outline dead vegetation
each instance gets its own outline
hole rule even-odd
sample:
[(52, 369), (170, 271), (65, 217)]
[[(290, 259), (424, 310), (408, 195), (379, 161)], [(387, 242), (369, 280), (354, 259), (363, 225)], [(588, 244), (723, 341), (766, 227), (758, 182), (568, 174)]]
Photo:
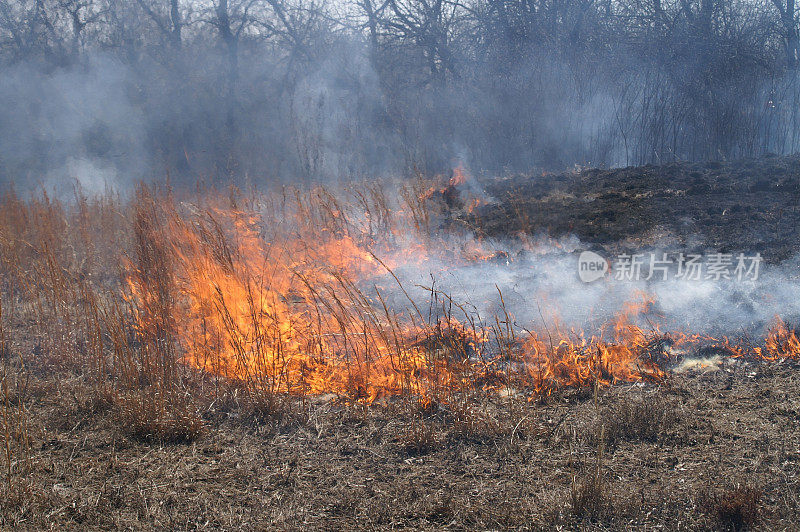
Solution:
[[(800, 468), (794, 457), (800, 444), (789, 405), (798, 401), (791, 368), (754, 380), (738, 374), (734, 389), (724, 379), (710, 380), (690, 375), (676, 378), (671, 392), (646, 389), (660, 405), (681, 399), (680, 437), (618, 439), (615, 447), (597, 421), (599, 411), (626, 411), (626, 401), (644, 401), (629, 390), (601, 390), (597, 398), (566, 394), (562, 400), (537, 404), (515, 400), (512, 413), (506, 400), (472, 397), (468, 411), (443, 406), (420, 409), (397, 399), (364, 407), (357, 404), (290, 402), (296, 418), (253, 421), (245, 402), (199, 404), (204, 429), (193, 441), (140, 437), (155, 430), (133, 433), (120, 423), (118, 405), (96, 400), (92, 383), (69, 374), (31, 375), (24, 401), (28, 437), (24, 463), (14, 463), (12, 491), (6, 494), (2, 515), (3, 527), (30, 526), (38, 528), (54, 522), (73, 527), (255, 528), (272, 525), (290, 529), (309, 528), (539, 528), (557, 525), (567, 528), (624, 528), (657, 524), (669, 528), (697, 529), (750, 527), (787, 528), (798, 518), (797, 507), (787, 503), (800, 485)], [(766, 480), (756, 494), (726, 481), (744, 474)], [(766, 389), (781, 391), (773, 406), (762, 401)], [(586, 438), (581, 431), (600, 431)]]
[(738, 485), (731, 488), (723, 489), (712, 494), (709, 498), (709, 509), (717, 519), (722, 528), (726, 530), (738, 531), (750, 529), (757, 524), (761, 508), (762, 493), (760, 489), (747, 485)]
[(597, 439), (597, 448), (594, 466), (587, 471), (586, 463), (582, 464), (583, 473), (582, 478), (578, 480), (577, 475), (573, 475), (570, 496), (571, 509), (574, 515), (579, 518), (587, 518), (593, 520), (600, 520), (608, 518), (614, 510), (614, 504), (605, 485), (603, 469), (603, 456), (605, 445), (605, 429), (602, 424)]
[(545, 234), (555, 238), (575, 234), (582, 242), (600, 247), (609, 255), (625, 252), (638, 252), (643, 246), (656, 245), (662, 252), (672, 248), (686, 252), (702, 252), (709, 248), (725, 251), (758, 251), (769, 263), (790, 260), (797, 254), (797, 229), (800, 217), (793, 191), (800, 190), (800, 157), (790, 156), (716, 162), (679, 163), (610, 169), (586, 168), (540, 178), (536, 175), (517, 175), (487, 182), (487, 191), (499, 201), (483, 206), (465, 217), (476, 230), (489, 236), (502, 237), (520, 232), (535, 237)]
[(659, 394), (650, 394), (640, 398), (632, 397), (627, 401), (615, 403), (601, 410), (598, 422), (604, 435), (604, 440), (609, 447), (614, 447), (620, 442), (644, 442), (657, 443), (667, 437), (672, 436), (681, 419), (680, 407), (676, 405), (674, 400), (670, 400)]

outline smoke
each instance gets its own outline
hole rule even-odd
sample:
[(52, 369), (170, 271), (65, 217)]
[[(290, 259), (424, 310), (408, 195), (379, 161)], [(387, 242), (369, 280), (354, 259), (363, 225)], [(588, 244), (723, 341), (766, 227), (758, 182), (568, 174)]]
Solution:
[(383, 106), (378, 76), (370, 64), (363, 48), (351, 41), (345, 45), (340, 53), (331, 54), (298, 80), (290, 97), (292, 140), (296, 147), (298, 160), (306, 179), (338, 185), (343, 180), (366, 179), (396, 174), (402, 166), (399, 144), (392, 134), (381, 126), (381, 122), (387, 120)]
[[(38, 42), (15, 55), (0, 47), (0, 182), (23, 188), (70, 188), (74, 179), (89, 188), (108, 185), (124, 191), (140, 180), (170, 181), (173, 185), (203, 182), (265, 185), (301, 181), (337, 183), (356, 179), (438, 174), (449, 170), (457, 158), (476, 174), (495, 175), (536, 170), (563, 170), (577, 165), (612, 166), (793, 152), (800, 141), (800, 115), (794, 112), (800, 89), (797, 75), (777, 67), (776, 43), (756, 40), (770, 20), (755, 17), (739, 4), (725, 16), (708, 24), (739, 24), (739, 47), (729, 45), (725, 28), (702, 28), (703, 42), (695, 39), (698, 28), (682, 11), (671, 12), (675, 35), (652, 34), (645, 39), (596, 7), (584, 12), (567, 11), (550, 20), (544, 5), (540, 21), (493, 20), (493, 11), (465, 13), (442, 35), (431, 35), (436, 47), (414, 32), (398, 31), (397, 20), (381, 19), (382, 29), (374, 42), (348, 24), (347, 14), (326, 12), (324, 6), (305, 6), (297, 12), (316, 20), (341, 20), (339, 29), (331, 22), (310, 23), (288, 43), (249, 28), (238, 40), (234, 60), (211, 26), (198, 17), (179, 50), (168, 47), (136, 8), (119, 14), (121, 21), (144, 32), (135, 41), (107, 41), (121, 29), (106, 21), (85, 37), (86, 45), (65, 58)], [(730, 57), (728, 49), (748, 52)]]
[(26, 189), (70, 190), (76, 181), (91, 191), (107, 186), (124, 192), (137, 182), (155, 180), (187, 185), (199, 180), (218, 183), (254, 183), (262, 187), (281, 182), (314, 181), (332, 183), (340, 180), (402, 174), (405, 154), (383, 103), (377, 76), (367, 61), (363, 47), (353, 42), (346, 42), (299, 72), (287, 72), (269, 60), (258, 60), (243, 66), (235, 85), (231, 87), (224, 68), (212, 56), (219, 53), (211, 48), (202, 60), (186, 60), (174, 71), (150, 60), (130, 65), (111, 55), (92, 54), (86, 63), (54, 68), (27, 62), (5, 67), (0, 82), (0, 153), (0, 182)]
[[(85, 5), (86, 30), (60, 25), (39, 36), (46, 26), (20, 8), (0, 24), (1, 35), (11, 32), (7, 24), (31, 22), (31, 43), (4, 42), (0, 52), (0, 184), (24, 190), (46, 189), (60, 198), (71, 198), (76, 185), (90, 194), (112, 189), (125, 192), (142, 179), (189, 186), (197, 182), (269, 185), (311, 181), (335, 186), (352, 180), (443, 173), (462, 163), (475, 175), (564, 169), (579, 165), (612, 166), (793, 152), (800, 144), (800, 83), (796, 71), (783, 68), (781, 18), (736, 1), (662, 5), (652, 19), (649, 11), (619, 18), (615, 3), (540, 3), (534, 8), (500, 10), (481, 2), (465, 6), (444, 2), (453, 15), (425, 12), (414, 2), (385, 4), (370, 30), (364, 13), (338, 12), (323, 5), (279, 4), (292, 15), (279, 26), (273, 11), (261, 4), (244, 14), (231, 4), (225, 20), (240, 28), (235, 48), (220, 38), (220, 11), (179, 3), (184, 31), (180, 48), (165, 44), (156, 16), (118, 2), (93, 18)], [(770, 266), (757, 282), (579, 282), (573, 252), (586, 246), (572, 237), (552, 245), (545, 241), (533, 247), (511, 242), (493, 243), (498, 259), (481, 263), (437, 257), (399, 272), (405, 284), (440, 288), (486, 316), (502, 312), (499, 293), (515, 319), (525, 326), (575, 323), (591, 329), (643, 292), (657, 298), (651, 316), (678, 328), (731, 331), (762, 326), (776, 315), (798, 314), (797, 282), (787, 267)], [(47, 20), (68, 20), (62, 13)]]
[(21, 64), (6, 68), (0, 80), (0, 100), (6, 103), (0, 112), (0, 175), (5, 182), (13, 182), (25, 188), (44, 186), (62, 192), (76, 181), (90, 191), (100, 191), (105, 185), (123, 191), (138, 177), (143, 177), (149, 161), (144, 141), (146, 134), (146, 120), (132, 103), (129, 92), (130, 70), (109, 58), (95, 57), (92, 62), (81, 69), (70, 68), (47, 71), (30, 64)]
[[(370, 1), (347, 4), (299, 0), (268, 2), (175, 2), (175, 13), (167, 13), (165, 4), (144, 0), (134, 3), (23, 2), (6, 10), (0, 25), (0, 181), (26, 188), (68, 180), (105, 181), (124, 189), (139, 180), (261, 184), (307, 180), (332, 182), (357, 178), (441, 173), (456, 156), (476, 174), (557, 170), (579, 165), (609, 166), (754, 156), (766, 152), (791, 153), (800, 147), (800, 116), (795, 111), (800, 92), (792, 50), (786, 49), (796, 28), (786, 28), (778, 6), (716, 1), (624, 5), (612, 2), (547, 2), (496, 4), (482, 1), (437, 3), (393, 2), (380, 6)], [(81, 165), (91, 176), (73, 175)]]
[[(441, 315), (446, 308), (457, 318), (481, 318), (491, 325), (495, 317), (509, 315), (514, 325), (521, 329), (542, 332), (559, 330), (563, 335), (577, 329), (591, 335), (600, 333), (631, 306), (649, 301), (629, 318), (646, 331), (682, 331), (711, 336), (759, 335), (764, 333), (778, 317), (790, 321), (800, 317), (800, 279), (797, 259), (780, 264), (762, 264), (757, 278), (708, 280), (693, 280), (667, 275), (665, 279), (657, 275), (648, 281), (646, 273), (638, 280), (621, 280), (610, 274), (599, 280), (588, 283), (581, 281), (578, 274), (579, 251), (589, 248), (572, 235), (555, 241), (543, 237), (536, 244), (520, 249), (519, 243), (509, 242), (480, 243), (483, 249), (500, 253), (491, 259), (477, 262), (465, 256), (456, 261), (432, 257), (421, 263), (409, 263), (394, 271), (413, 300), (425, 302), (432, 300), (430, 289), (439, 290), (438, 307), (432, 308), (433, 316)], [(394, 293), (393, 303), (401, 308), (405, 294)], [(441, 247), (463, 248), (463, 243), (455, 245), (451, 241)], [(654, 249), (655, 256), (662, 256), (664, 250)], [(459, 305), (450, 306), (450, 298)], [(381, 285), (391, 290), (391, 283)]]

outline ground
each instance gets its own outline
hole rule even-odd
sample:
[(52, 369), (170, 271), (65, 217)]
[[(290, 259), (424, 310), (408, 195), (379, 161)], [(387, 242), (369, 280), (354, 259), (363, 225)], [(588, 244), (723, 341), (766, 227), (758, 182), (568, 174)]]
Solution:
[(776, 262), (791, 258), (798, 252), (797, 233), (800, 222), (800, 157), (768, 157), (757, 159), (729, 162), (681, 163), (610, 170), (587, 169), (558, 175), (520, 176), (486, 180), (485, 187), (496, 201), (478, 209), (475, 215), (464, 217), (467, 222), (488, 236), (504, 238), (519, 232), (552, 236), (575, 235), (585, 242), (608, 250), (617, 248), (640, 249), (644, 245), (679, 248), (686, 251), (759, 252), (767, 261)]
[(397, 400), (367, 407), (332, 403), (287, 405), (281, 419), (258, 418), (233, 408), (222, 412), (207, 404), (203, 434), (191, 443), (144, 442), (127, 434), (115, 409), (99, 402), (78, 376), (36, 376), (27, 385), (30, 450), (23, 458), (30, 464), (28, 474), (18, 480), (18, 498), (3, 507), (3, 526), (9, 528), (328, 529), (503, 529), (660, 527), (673, 530), (735, 528), (739, 518), (762, 529), (793, 529), (800, 518), (800, 368), (789, 364), (737, 364), (713, 371), (674, 375), (663, 385), (623, 385), (596, 390), (568, 391), (538, 403), (508, 398), (473, 399), (466, 405), (409, 405)]

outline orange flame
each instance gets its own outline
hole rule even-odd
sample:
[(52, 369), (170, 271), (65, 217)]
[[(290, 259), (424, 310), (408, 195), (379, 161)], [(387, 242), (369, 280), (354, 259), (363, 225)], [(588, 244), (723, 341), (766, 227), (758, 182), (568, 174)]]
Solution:
[(449, 186), (458, 186), (466, 184), (467, 180), (467, 175), (466, 171), (460, 162), (452, 171), (452, 176), (449, 181)]
[[(513, 387), (545, 395), (562, 386), (610, 385), (619, 382), (643, 381), (658, 382), (665, 378), (671, 354), (663, 345), (687, 345), (708, 339), (676, 333), (646, 332), (636, 324), (637, 318), (651, 312), (653, 300), (644, 294), (595, 334), (588, 337), (581, 331), (548, 333), (519, 330), (509, 314), (485, 323), (445, 294), (430, 289), (430, 302), (414, 301), (394, 277), (393, 268), (421, 260), (444, 243), (397, 246), (420, 222), (397, 214), (419, 212), (419, 205), (396, 210), (394, 219), (384, 220), (385, 235), (374, 232), (377, 215), (370, 214), (368, 223), (352, 219), (347, 208), (322, 191), (307, 196), (281, 197), (270, 204), (266, 199), (247, 210), (209, 194), (198, 206), (176, 205), (169, 199), (160, 203), (161, 231), (171, 258), (170, 284), (175, 287), (174, 326), (179, 347), (186, 364), (239, 381), (261, 391), (302, 395), (331, 393), (367, 403), (389, 395), (409, 394), (438, 400), (460, 389)], [(763, 359), (800, 358), (800, 340), (781, 321), (762, 348), (754, 352)], [(148, 305), (150, 279), (132, 266), (128, 280), (132, 301), (141, 308)], [(444, 253), (451, 260), (488, 260), (499, 255), (473, 240), (456, 254)], [(386, 291), (378, 288), (390, 280), (409, 302), (400, 309), (388, 304)], [(140, 328), (154, 328), (144, 313), (136, 315)], [(368, 213), (379, 212), (374, 206), (367, 208)], [(729, 346), (732, 355), (743, 352)]]

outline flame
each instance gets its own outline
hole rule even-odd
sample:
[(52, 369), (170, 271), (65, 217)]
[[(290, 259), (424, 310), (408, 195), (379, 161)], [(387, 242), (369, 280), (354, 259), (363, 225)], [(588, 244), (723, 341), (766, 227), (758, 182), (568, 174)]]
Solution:
[(767, 361), (774, 361), (782, 359), (800, 360), (800, 341), (794, 328), (790, 329), (780, 317), (776, 317), (769, 333), (765, 341), (764, 347), (756, 347), (753, 349), (755, 358)]
[(450, 186), (454, 187), (466, 184), (467, 180), (467, 174), (461, 162), (452, 170), (452, 176), (449, 181)]
[[(335, 394), (352, 400), (371, 402), (386, 396), (405, 394), (440, 400), (453, 392), (470, 388), (497, 389), (512, 387), (546, 395), (563, 386), (604, 386), (626, 381), (662, 382), (677, 351), (702, 342), (712, 342), (731, 356), (742, 356), (743, 349), (723, 340), (638, 327), (639, 318), (652, 313), (654, 299), (642, 293), (593, 335), (579, 330), (528, 331), (518, 328), (509, 312), (485, 323), (448, 295), (429, 288), (430, 301), (414, 301), (393, 272), (397, 267), (417, 263), (437, 254), (447, 263), (494, 260), (509, 261), (509, 254), (486, 247), (480, 240), (470, 239), (457, 250), (447, 249), (449, 240), (416, 241), (408, 236), (420, 227), (418, 213), (428, 205), (405, 205), (380, 218), (377, 206), (362, 204), (358, 214), (322, 190), (303, 195), (298, 193), (246, 202), (208, 193), (195, 205), (176, 203), (170, 198), (158, 201), (151, 238), (158, 238), (169, 259), (169, 279), (160, 283), (173, 291), (169, 320), (185, 364), (244, 383), (256, 390), (297, 395)], [(751, 351), (762, 359), (799, 358), (800, 343), (794, 332), (780, 320), (763, 347)], [(154, 308), (159, 292), (153, 288), (154, 278), (131, 262), (127, 280), (132, 303), (138, 309)], [(142, 330), (158, 327), (152, 312), (138, 312), (135, 317)], [(398, 307), (388, 302), (387, 283), (404, 295), (408, 304)], [(430, 200), (412, 193), (415, 202)]]
[(572, 386), (581, 387), (591, 384), (610, 385), (618, 382), (646, 380), (653, 382), (662, 380), (666, 374), (663, 368), (656, 360), (648, 360), (643, 357), (655, 333), (649, 334), (635, 324), (634, 318), (649, 311), (654, 300), (641, 293), (639, 298), (627, 303), (623, 311), (608, 324), (612, 330), (609, 337), (601, 327), (600, 333), (587, 339), (582, 331), (573, 331), (572, 340), (561, 338), (556, 345), (551, 339), (549, 344), (540, 336), (532, 334), (525, 344), (528, 373), (534, 379), (535, 391), (549, 393), (562, 386)]

